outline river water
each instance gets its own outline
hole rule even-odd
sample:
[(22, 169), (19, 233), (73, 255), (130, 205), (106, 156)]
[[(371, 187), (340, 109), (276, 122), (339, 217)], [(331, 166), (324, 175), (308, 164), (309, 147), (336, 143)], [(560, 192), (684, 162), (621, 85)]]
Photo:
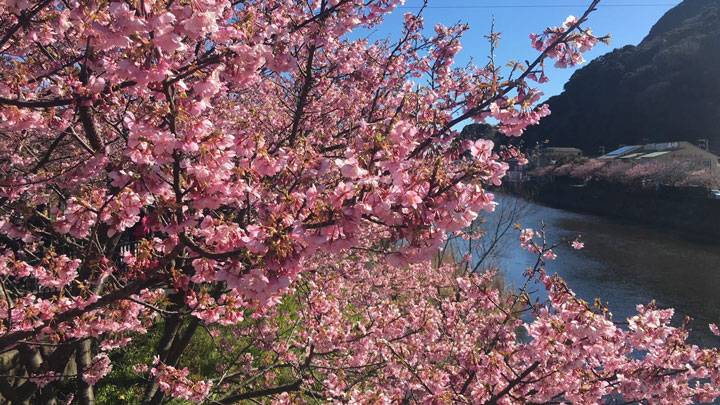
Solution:
[[(581, 235), (586, 247), (579, 251), (566, 246), (556, 249), (558, 259), (548, 262), (546, 269), (551, 274), (556, 273), (563, 277), (578, 296), (592, 303), (596, 297), (607, 302), (615, 320), (620, 321), (635, 314), (636, 304), (646, 304), (654, 299), (660, 308), (675, 308), (675, 323), (679, 324), (686, 315), (692, 317), (690, 342), (704, 347), (720, 346), (720, 339), (710, 333), (707, 323), (720, 322), (720, 250), (717, 244), (688, 240), (676, 235), (670, 230), (625, 222), (608, 218), (569, 212), (532, 203), (509, 196), (499, 195), (500, 209), (504, 206), (513, 206), (517, 218), (512, 218), (524, 228), (539, 229), (544, 222), (549, 242)], [(510, 228), (488, 260), (483, 263), (483, 267), (498, 267), (508, 287), (515, 288), (522, 286), (525, 280), (521, 275), (535, 260), (535, 256), (519, 247), (519, 231)], [(491, 229), (501, 215), (489, 215), (483, 227)]]

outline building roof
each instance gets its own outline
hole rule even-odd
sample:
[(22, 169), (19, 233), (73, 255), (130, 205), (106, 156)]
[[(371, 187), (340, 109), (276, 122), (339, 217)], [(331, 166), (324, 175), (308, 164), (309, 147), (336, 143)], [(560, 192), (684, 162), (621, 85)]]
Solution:
[(637, 158), (644, 154), (642, 153), (633, 153), (623, 156), (621, 156), (620, 159), (628, 159)]
[(672, 152), (668, 150), (665, 151), (653, 152), (639, 156), (639, 158), (653, 158), (670, 153)]
[(603, 160), (616, 159), (650, 159), (655, 158), (677, 151), (683, 151), (690, 150), (694, 153), (700, 153), (710, 157), (715, 155), (686, 141), (679, 141), (675, 142), (653, 143), (642, 145), (633, 145), (621, 147), (598, 158)]
[(695, 146), (687, 142), (666, 142), (664, 143), (654, 143), (643, 145), (643, 149), (647, 151), (657, 151), (676, 150), (684, 147)]
[(610, 152), (605, 155), (606, 156), (610, 158), (612, 158), (619, 157), (628, 153), (632, 152), (641, 147), (640, 145), (631, 145), (629, 146), (625, 146), (618, 149)]
[(572, 147), (546, 147), (545, 150), (549, 152), (583, 152), (580, 149)]

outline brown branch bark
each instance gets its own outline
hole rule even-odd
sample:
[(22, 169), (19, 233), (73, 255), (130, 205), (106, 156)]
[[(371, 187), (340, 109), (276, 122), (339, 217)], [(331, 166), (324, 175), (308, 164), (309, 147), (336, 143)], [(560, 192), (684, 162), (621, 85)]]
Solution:
[(21, 15), (18, 22), (6, 32), (0, 40), (0, 48), (2, 48), (14, 35), (19, 29), (27, 25), (35, 15), (36, 15), (44, 8), (54, 0), (44, 0), (39, 3), (32, 9), (28, 12)]
[(38, 162), (31, 170), (31, 173), (35, 173), (45, 165), (49, 161), (52, 154), (62, 140), (69, 132), (68, 130), (64, 130), (59, 136), (57, 136), (54, 140), (48, 148), (48, 149), (41, 159)]
[(304, 80), (293, 119), (292, 127), (289, 139), (289, 143), (291, 147), (294, 145), (298, 132), (301, 119), (304, 112), (304, 109), (307, 102), (307, 98), (312, 87), (312, 79), (313, 81), (312, 68), (316, 47), (311, 44), (309, 51), (304, 74)]
[(81, 376), (82, 371), (91, 365), (92, 357), (92, 339), (85, 339), (78, 343), (76, 359), (77, 359), (78, 378), (77, 379), (79, 384), (78, 395), (78, 400), (81, 405), (94, 405), (95, 403), (94, 391), (93, 387), (83, 380)]
[(352, 0), (341, 0), (339, 3), (324, 10), (322, 10), (317, 14), (310, 18), (295, 26), (290, 32), (295, 32), (320, 19), (324, 19), (332, 13), (337, 10), (344, 5), (350, 2)]
[[(13, 332), (1, 337), (0, 338), (0, 350), (5, 349), (17, 343), (22, 340), (30, 339), (36, 336), (46, 327), (50, 324), (58, 324), (70, 321), (86, 313), (109, 305), (115, 302), (125, 299), (131, 295), (137, 293), (143, 289), (153, 286), (161, 280), (158, 274), (149, 274), (145, 280), (137, 281), (122, 288), (114, 291), (100, 298), (95, 302), (82, 309), (76, 308), (59, 314), (33, 329)], [(161, 259), (157, 268), (163, 268), (178, 256), (183, 249), (183, 245), (178, 245), (167, 255)]]
[(0, 97), (0, 104), (20, 107), (25, 108), (44, 108), (64, 106), (71, 105), (76, 99), (63, 99), (41, 100), (27, 101)]
[(505, 388), (496, 394), (492, 396), (489, 400), (485, 402), (485, 405), (496, 405), (501, 398), (510, 393), (510, 391), (522, 382), (522, 380), (535, 370), (539, 365), (540, 363), (536, 361), (533, 363), (519, 375), (515, 379), (511, 380)]
[[(248, 392), (227, 397), (217, 401), (213, 401), (213, 404), (220, 405), (229, 405), (238, 403), (244, 400), (269, 396), (289, 392), (299, 391), (302, 385), (303, 379), (302, 376), (292, 383), (276, 387)], [(315, 354), (314, 348), (311, 344), (309, 353), (302, 365), (300, 367), (301, 370), (306, 371), (310, 368), (310, 364)]]
[(229, 405), (239, 403), (242, 401), (250, 399), (270, 396), (288, 392), (294, 392), (299, 390), (303, 381), (299, 379), (290, 384), (280, 386), (266, 389), (248, 392), (236, 395), (214, 402), (216, 404)]

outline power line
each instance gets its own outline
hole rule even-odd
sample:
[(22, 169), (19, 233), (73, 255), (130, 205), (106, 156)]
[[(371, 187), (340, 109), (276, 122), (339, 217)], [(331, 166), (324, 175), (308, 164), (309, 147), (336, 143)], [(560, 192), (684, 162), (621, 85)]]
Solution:
[[(427, 6), (424, 8), (433, 9), (487, 9), (510, 8), (571, 8), (586, 7), (588, 4), (561, 4), (559, 5), (484, 5), (462, 6)], [(651, 4), (600, 4), (598, 8), (613, 7), (619, 8), (632, 7), (668, 7), (677, 5), (677, 3), (653, 3)], [(422, 6), (400, 6), (397, 8), (412, 9), (420, 9)]]

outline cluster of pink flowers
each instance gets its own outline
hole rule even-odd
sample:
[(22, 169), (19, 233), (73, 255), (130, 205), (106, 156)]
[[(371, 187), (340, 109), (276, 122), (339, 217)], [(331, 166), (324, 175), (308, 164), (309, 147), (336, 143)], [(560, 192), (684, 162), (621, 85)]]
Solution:
[(586, 30), (581, 34), (575, 34), (571, 36), (571, 40), (549, 49), (554, 44), (556, 44), (560, 37), (565, 34), (574, 27), (577, 27), (581, 22), (576, 16), (569, 16), (561, 27), (555, 27), (546, 29), (542, 34), (531, 34), (530, 37), (533, 47), (539, 51), (547, 51), (550, 58), (556, 59), (555, 67), (561, 68), (572, 67), (581, 64), (585, 61), (582, 54), (592, 49), (600, 40), (592, 35), (592, 31)]
[[(283, 359), (283, 364), (269, 370), (257, 358), (249, 369), (245, 360), (224, 364), (224, 372), (243, 371), (249, 379), (258, 379), (257, 389), (277, 383), (279, 370), (292, 370), (292, 378), (314, 388), (316, 394), (333, 400), (361, 403), (394, 403), (411, 396), (420, 402), (446, 401), (460, 403), (483, 403), (504, 398), (507, 403), (535, 402), (612, 403), (612, 398), (679, 403), (710, 400), (718, 395), (720, 357), (715, 349), (702, 349), (686, 343), (687, 329), (669, 326), (673, 311), (638, 305), (638, 314), (628, 319), (629, 327), (620, 326), (605, 307), (590, 305), (576, 296), (561, 279), (547, 275), (543, 259), (553, 259), (556, 245), (547, 244), (543, 231), (524, 230), (520, 233), (524, 245), (541, 259), (527, 271), (531, 288), (541, 288), (549, 294), (548, 302), (533, 304), (523, 291), (511, 293), (495, 289), (495, 272), (471, 275), (459, 273), (455, 264), (436, 268), (424, 263), (401, 267), (390, 266), (370, 256), (355, 255), (315, 257), (312, 271), (294, 297), (308, 303), (298, 312), (293, 312), (295, 326), (288, 330), (283, 322), (287, 309), (273, 308), (262, 320), (233, 328), (234, 336), (266, 342), (264, 356)], [(509, 315), (508, 309), (528, 305), (534, 315), (527, 322)], [(280, 403), (295, 403), (305, 398), (302, 392), (290, 391), (275, 399)], [(688, 384), (694, 377), (707, 379), (702, 384)], [(519, 339), (518, 331), (525, 332), (532, 339)], [(568, 242), (577, 248), (583, 245), (577, 239)]]
[(679, 160), (654, 160), (639, 162), (610, 161), (595, 159), (589, 159), (583, 162), (571, 162), (556, 166), (544, 166), (533, 169), (530, 173), (538, 177), (557, 176), (569, 177), (580, 180), (588, 180), (592, 179), (627, 185), (638, 185), (642, 187), (653, 187), (657, 185), (676, 186), (700, 186), (711, 188), (720, 186), (720, 178), (718, 173), (708, 168), (704, 168)]
[(53, 225), (58, 232), (64, 233), (68, 233), (73, 237), (82, 239), (88, 236), (92, 228), (97, 223), (97, 210), (103, 203), (106, 191), (103, 189), (93, 190), (86, 194), (68, 198), (66, 206), (62, 213), (56, 212), (56, 220)]
[(150, 374), (155, 377), (158, 385), (161, 390), (166, 392), (174, 398), (189, 400), (195, 402), (200, 402), (206, 398), (212, 387), (213, 383), (209, 381), (192, 381), (188, 378), (189, 372), (187, 368), (179, 369), (160, 363), (157, 357), (153, 363), (154, 365), (150, 370)]
[(99, 381), (112, 370), (112, 365), (110, 359), (106, 353), (98, 353), (92, 360), (90, 365), (83, 371), (83, 375), (82, 377), (84, 381), (91, 385), (95, 384)]
[[(540, 54), (535, 61), (515, 64), (511, 78), (493, 65), (457, 67), (454, 63), (466, 25), (438, 26), (425, 32), (421, 15), (407, 15), (398, 41), (371, 41), (345, 35), (357, 28), (373, 30), (402, 0), (108, 1), (74, 0), (0, 2), (0, 205), (0, 285), (0, 350), (35, 362), (17, 361), (13, 374), (34, 378), (19, 391), (0, 383), (0, 395), (16, 403), (33, 403), (54, 392), (89, 402), (112, 366), (108, 352), (157, 327), (162, 340), (140, 403), (161, 403), (169, 398), (230, 403), (275, 395), (278, 402), (297, 403), (309, 397), (352, 403), (442, 402), (595, 401), (619, 395), (630, 401), (648, 398), (680, 403), (716, 396), (713, 386), (688, 384), (697, 377), (719, 383), (717, 354), (684, 344), (684, 330), (667, 326), (668, 314), (644, 308), (629, 331), (617, 328), (605, 313), (594, 313), (563, 284), (539, 267), (528, 272), (529, 281), (547, 289), (552, 300), (543, 306), (497, 289), (492, 274), (466, 274), (457, 266), (432, 267), (428, 261), (454, 236), (459, 236), (484, 212), (492, 212), (498, 203), (486, 187), (501, 184), (513, 152), (496, 150), (491, 141), (457, 142), (459, 123), (495, 119), (503, 132), (514, 137), (549, 113), (532, 81), (545, 82), (544, 61), (553, 57), (559, 66), (575, 66), (598, 40), (584, 24), (596, 1), (584, 15), (532, 38)], [(182, 356), (196, 333), (208, 333), (222, 361), (214, 375), (205, 376)], [(538, 242), (543, 233), (526, 230), (521, 243), (538, 256), (538, 267), (555, 256), (552, 248)], [(527, 323), (510, 314), (521, 308), (533, 311), (536, 319)], [(71, 360), (82, 370), (79, 376), (61, 376)], [(534, 338), (529, 343), (517, 338), (522, 327)], [(76, 384), (58, 384), (61, 377), (77, 378)], [(650, 353), (637, 361), (631, 354), (643, 351)]]
[(58, 380), (63, 377), (62, 373), (57, 372), (53, 371), (48, 371), (46, 372), (42, 372), (35, 374), (30, 375), (29, 380), (34, 384), (41, 388), (54, 381)]
[(32, 276), (35, 277), (40, 285), (53, 288), (64, 287), (68, 285), (78, 277), (78, 269), (81, 263), (80, 259), (71, 259), (64, 255), (57, 256), (52, 254), (44, 265), (35, 267), (31, 272)]

